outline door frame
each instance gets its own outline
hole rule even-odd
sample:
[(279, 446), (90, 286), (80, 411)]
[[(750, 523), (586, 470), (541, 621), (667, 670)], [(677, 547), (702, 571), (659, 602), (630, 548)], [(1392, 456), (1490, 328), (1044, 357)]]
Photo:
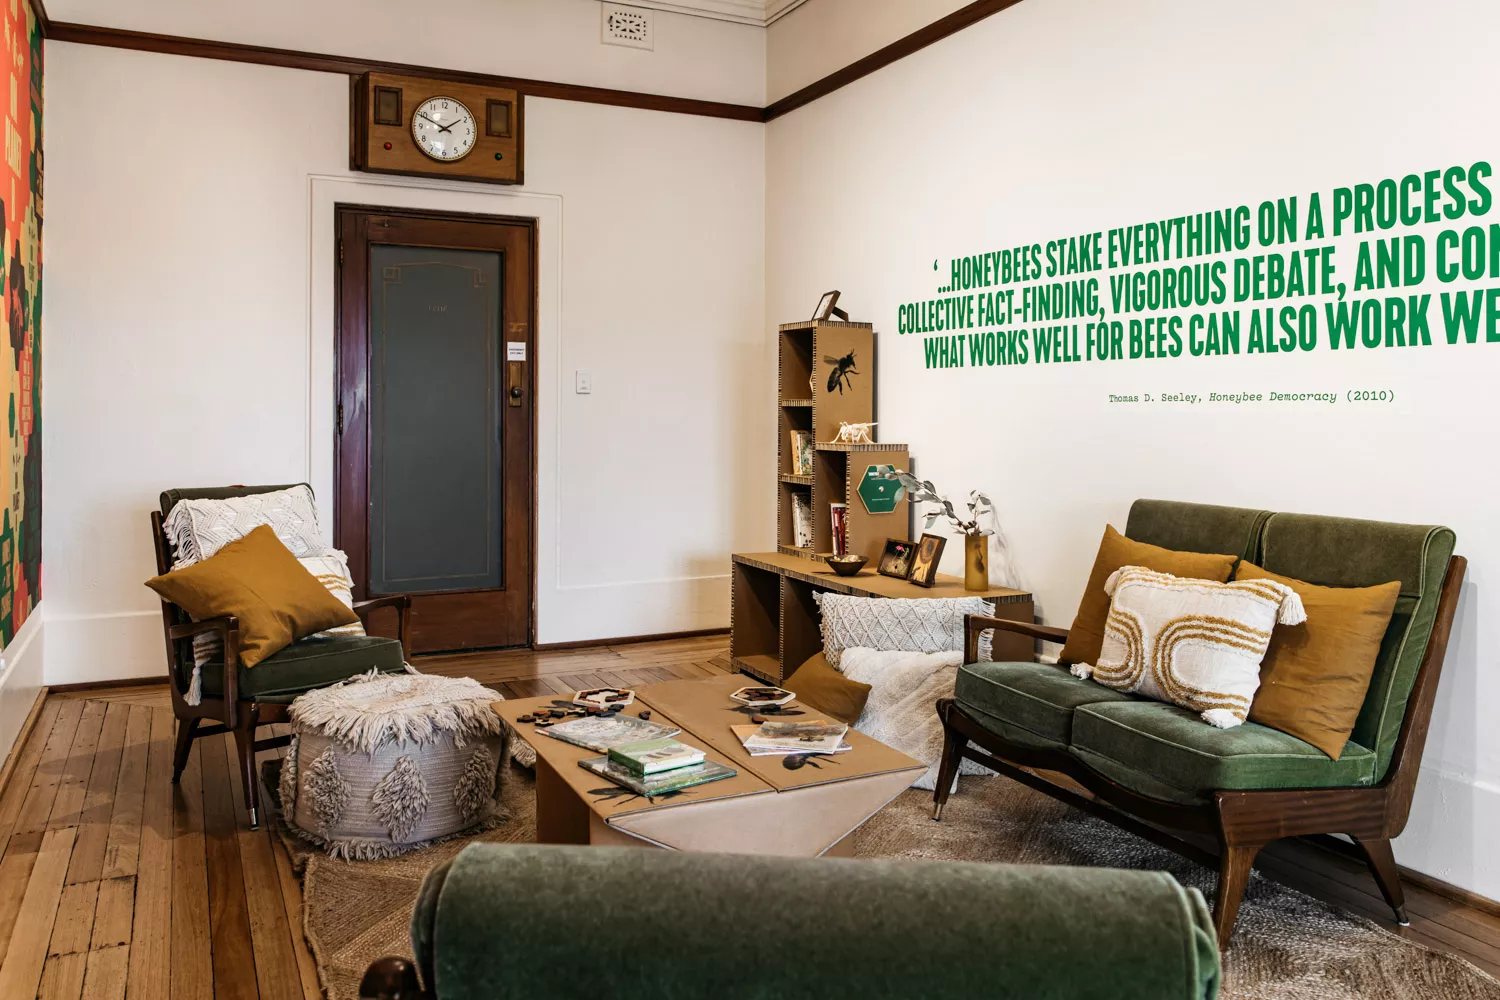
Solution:
[[(537, 394), (540, 344), (540, 220), (534, 217), (424, 209), (335, 201), (333, 216), (334, 287), (333, 362), (333, 460), (332, 479), (333, 537), (340, 538), (342, 523), (342, 491), (339, 487), (343, 460), (343, 437), (337, 412), (345, 395), (342, 359), (344, 306), (343, 283), (345, 262), (341, 220), (346, 213), (383, 215), (424, 220), (518, 226), (528, 230), (531, 320), (527, 338), (530, 352), (525, 369), (526, 391), (531, 404), (527, 433), (531, 458), (525, 471), (530, 514), (526, 521), (530, 593), (526, 617), (526, 648), (536, 648), (538, 602), (540, 586), (538, 558), (539, 516), (539, 415), (542, 403)], [(507, 331), (501, 330), (501, 343), (506, 343)], [(362, 586), (362, 581), (355, 581), (356, 588)]]

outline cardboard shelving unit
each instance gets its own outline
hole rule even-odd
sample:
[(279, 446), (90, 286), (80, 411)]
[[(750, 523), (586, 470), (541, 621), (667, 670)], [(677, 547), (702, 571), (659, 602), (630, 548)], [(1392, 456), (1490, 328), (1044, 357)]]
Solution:
[[(848, 550), (876, 562), (887, 538), (911, 538), (909, 504), (902, 498), (890, 512), (870, 513), (857, 494), (857, 487), (872, 464), (910, 468), (906, 445), (884, 443), (855, 445), (831, 444), (842, 424), (875, 422), (875, 336), (872, 324), (830, 321), (807, 321), (778, 327), (778, 474), (777, 549), (783, 554), (812, 558), (833, 552), (831, 502), (848, 504)], [(807, 497), (812, 513), (813, 547), (796, 547), (792, 511), (797, 496)], [(815, 449), (812, 475), (796, 474), (791, 438), (794, 429), (812, 433)]]

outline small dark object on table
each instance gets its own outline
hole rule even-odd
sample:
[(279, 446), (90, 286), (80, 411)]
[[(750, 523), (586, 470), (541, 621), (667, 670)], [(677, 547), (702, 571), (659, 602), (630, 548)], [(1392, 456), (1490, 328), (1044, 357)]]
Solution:
[(563, 709), (552, 709), (549, 714), (552, 718), (557, 719), (564, 718), (567, 714)]
[(638, 713), (638, 717), (643, 720), (649, 720), (651, 716), (651, 711), (648, 709), (643, 709)]
[(517, 717), (517, 721), (523, 723), (530, 723), (534, 721), (533, 715), (529, 714), (525, 714)]
[(762, 724), (767, 721), (766, 717), (762, 714), (757, 713), (750, 716), (750, 722), (758, 724)]

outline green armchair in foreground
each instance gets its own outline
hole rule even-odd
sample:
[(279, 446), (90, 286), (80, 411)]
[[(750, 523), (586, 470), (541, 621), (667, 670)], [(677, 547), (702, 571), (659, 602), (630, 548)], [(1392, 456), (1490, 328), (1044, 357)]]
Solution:
[(410, 925), (415, 963), (392, 957), (371, 964), (359, 994), (372, 1000), (457, 1000), (595, 998), (654, 1000), (851, 997), (874, 1000), (944, 997), (1014, 1000), (1211, 1000), (1219, 993), (1220, 967), (1204, 899), (1163, 873), (1063, 867), (678, 853), (653, 849), (492, 844), (478, 843), (427, 875)]
[[(410, 598), (399, 594), (354, 604), (354, 610), (367, 630), (374, 611), (389, 608), (396, 614), (397, 639), (369, 635), (310, 638), (291, 644), (248, 670), (240, 665), (238, 620), (232, 616), (195, 621), (181, 608), (166, 600), (161, 601), (173, 709), (177, 724), (173, 777), (175, 784), (187, 764), (193, 739), (233, 732), (236, 743), (239, 769), (252, 830), (259, 826), (259, 785), (255, 771), (254, 754), (289, 744), (287, 735), (255, 740), (255, 729), (260, 726), (288, 721), (287, 708), (298, 694), (344, 680), (375, 667), (384, 672), (403, 671), (408, 654)], [(284, 486), (233, 487), (167, 490), (160, 495), (160, 510), (150, 514), (158, 574), (172, 570), (172, 552), (162, 525), (173, 506), (183, 499), (237, 497), (288, 489)], [(210, 631), (220, 636), (224, 653), (202, 668), (202, 698), (198, 705), (188, 704), (187, 693), (194, 664), (193, 637)], [(207, 719), (221, 724), (199, 727)]]

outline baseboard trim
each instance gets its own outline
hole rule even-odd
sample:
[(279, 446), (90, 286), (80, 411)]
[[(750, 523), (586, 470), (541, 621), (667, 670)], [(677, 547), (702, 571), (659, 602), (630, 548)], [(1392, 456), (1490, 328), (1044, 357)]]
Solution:
[(156, 684), (167, 684), (168, 678), (166, 674), (156, 676), (138, 677), (108, 680), (100, 680), (50, 685), (48, 689), (52, 693), (63, 694), (110, 688), (142, 686)]
[(632, 636), (548, 643), (534, 643), (532, 648), (538, 651), (547, 651), (577, 649), (636, 644), (652, 642), (726, 635), (731, 631), (728, 627), (715, 628)]
[(1456, 903), (1473, 908), (1491, 916), (1500, 917), (1500, 902), (1398, 864), (1399, 875), (1402, 879)]
[(18, 761), (28, 740), (36, 726), (49, 691), (49, 687), (43, 686), (39, 691), (33, 705), (0, 769), (0, 796), (4, 795), (16, 770)]

